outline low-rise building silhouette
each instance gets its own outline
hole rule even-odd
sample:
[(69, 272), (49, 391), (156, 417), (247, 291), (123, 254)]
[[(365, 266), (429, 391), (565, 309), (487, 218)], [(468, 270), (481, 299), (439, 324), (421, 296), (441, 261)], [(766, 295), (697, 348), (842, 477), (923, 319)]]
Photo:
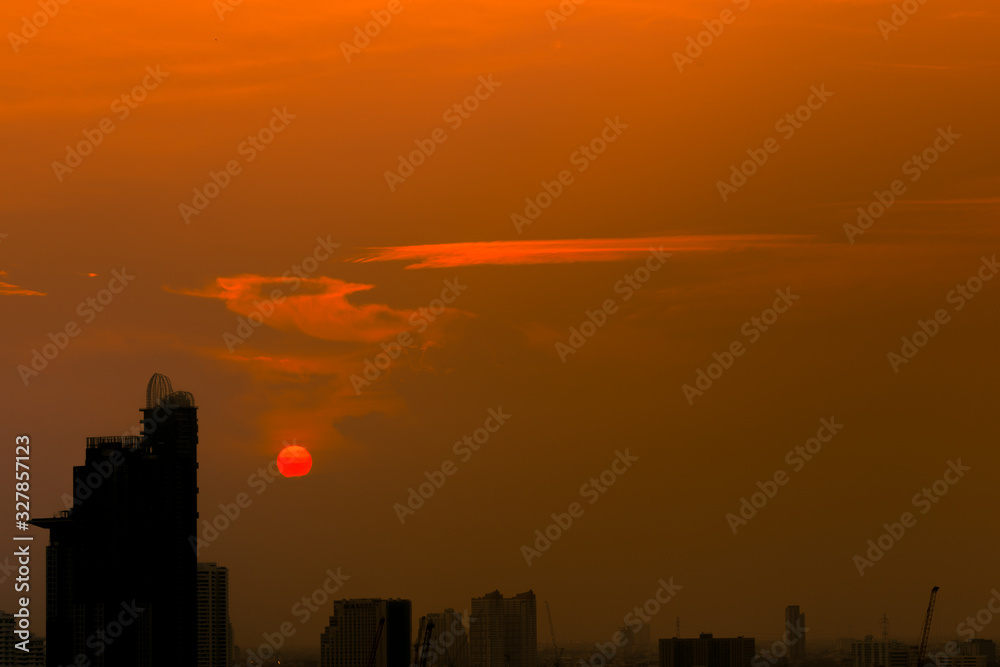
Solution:
[(751, 667), (751, 661), (755, 654), (755, 639), (746, 637), (726, 638), (716, 638), (710, 633), (702, 633), (696, 638), (660, 638), (659, 643), (659, 667)]
[[(45, 644), (44, 639), (30, 633), (25, 643), (14, 633), (17, 628), (17, 620), (14, 615), (0, 610), (0, 667), (45, 667)], [(27, 650), (22, 650), (20, 646)]]

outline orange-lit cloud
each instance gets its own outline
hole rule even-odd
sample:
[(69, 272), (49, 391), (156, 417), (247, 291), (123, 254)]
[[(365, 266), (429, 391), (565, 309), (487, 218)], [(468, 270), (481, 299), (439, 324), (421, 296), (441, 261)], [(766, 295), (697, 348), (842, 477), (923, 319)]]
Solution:
[[(389, 339), (424, 322), (439, 326), (451, 316), (462, 311), (448, 308), (442, 313), (428, 316), (426, 309), (397, 309), (381, 304), (354, 304), (348, 298), (352, 294), (372, 289), (374, 285), (351, 283), (328, 277), (304, 278), (286, 278), (245, 274), (237, 276), (217, 278), (214, 284), (199, 290), (167, 290), (175, 293), (223, 300), (229, 310), (247, 318), (261, 316), (263, 323), (278, 330), (297, 331), (316, 338), (332, 341), (372, 343)], [(302, 360), (291, 358), (258, 358), (251, 360), (284, 365), (289, 368), (299, 365)]]
[[(2, 281), (0, 281), (0, 295), (40, 296), (47, 295), (45, 293), (20, 287), (20, 286)], [(0, 271), (0, 276), (5, 276), (7, 275), (6, 271)]]
[(348, 300), (349, 295), (371, 289), (373, 285), (351, 283), (327, 277), (305, 278), (286, 278), (244, 274), (238, 276), (217, 278), (214, 284), (202, 290), (177, 290), (182, 294), (220, 299), (225, 302), (228, 309), (244, 316), (260, 312), (266, 324), (276, 329), (296, 330), (311, 336), (328, 340), (358, 342), (375, 342), (392, 336), (409, 327), (407, 320), (413, 311), (395, 309), (381, 304), (355, 305)]
[(361, 262), (418, 260), (405, 268), (441, 268), (474, 265), (509, 265), (623, 261), (649, 254), (650, 248), (661, 249), (665, 252), (712, 252), (763, 248), (788, 247), (808, 242), (813, 237), (802, 235), (754, 235), (699, 236), (669, 236), (617, 239), (577, 239), (476, 242), (373, 248), (370, 256), (355, 260)]

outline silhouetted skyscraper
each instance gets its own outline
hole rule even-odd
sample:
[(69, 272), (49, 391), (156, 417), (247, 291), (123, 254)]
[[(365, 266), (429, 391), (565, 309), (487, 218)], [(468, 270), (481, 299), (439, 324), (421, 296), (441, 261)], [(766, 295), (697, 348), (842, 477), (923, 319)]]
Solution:
[(372, 667), (410, 667), (411, 627), (411, 601), (402, 599), (348, 599), (334, 601), (334, 613), (321, 638), (321, 667), (367, 667), (373, 648), (376, 656)]
[(198, 656), (197, 667), (232, 667), (234, 659), (233, 632), (229, 612), (229, 584), (228, 569), (213, 563), (201, 563), (197, 563), (197, 598)]
[(168, 378), (156, 373), (147, 386), (142, 436), (87, 437), (85, 465), (73, 467), (73, 508), (49, 519), (37, 519), (32, 522), (50, 531), (50, 543), (47, 549), (47, 605), (46, 612), (47, 664), (52, 667), (77, 663), (77, 656), (85, 655), (93, 667), (153, 667), (197, 664), (196, 585), (196, 554), (188, 540), (197, 532), (197, 410), (191, 393), (173, 391)]
[(698, 638), (668, 638), (659, 640), (659, 667), (751, 667), (751, 661), (755, 654), (755, 642), (753, 638), (738, 637), (734, 638), (714, 638), (711, 633), (701, 633)]
[(783, 638), (788, 647), (788, 661), (790, 666), (794, 667), (801, 664), (805, 655), (805, 614), (801, 612), (798, 605), (790, 605), (785, 608), (785, 624)]
[(473, 598), (470, 622), (471, 648), (471, 667), (536, 667), (537, 649), (536, 598), (531, 590), (511, 598), (504, 598), (498, 590), (479, 598)]

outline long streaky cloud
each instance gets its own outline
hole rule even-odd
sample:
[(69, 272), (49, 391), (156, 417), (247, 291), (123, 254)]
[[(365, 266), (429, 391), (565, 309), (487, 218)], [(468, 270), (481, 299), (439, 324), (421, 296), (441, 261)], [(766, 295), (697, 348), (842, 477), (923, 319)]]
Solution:
[(0, 295), (40, 296), (44, 296), (47, 294), (33, 290), (22, 288), (21, 287), (0, 281)]
[[(1, 281), (0, 282), (0, 295), (34, 296), (45, 296), (46, 293), (24, 288), (17, 285)], [(7, 275), (6, 271), (0, 270), (0, 276), (5, 276)], [(6, 235), (0, 235), (1, 239)]]
[(790, 247), (810, 242), (816, 237), (801, 235), (778, 235), (752, 234), (746, 235), (660, 236), (656, 237), (633, 238), (471, 242), (370, 248), (370, 254), (354, 261), (361, 262), (412, 261), (405, 269), (442, 268), (476, 265), (512, 265), (626, 261), (645, 255), (653, 248), (667, 252), (713, 252), (767, 248)]

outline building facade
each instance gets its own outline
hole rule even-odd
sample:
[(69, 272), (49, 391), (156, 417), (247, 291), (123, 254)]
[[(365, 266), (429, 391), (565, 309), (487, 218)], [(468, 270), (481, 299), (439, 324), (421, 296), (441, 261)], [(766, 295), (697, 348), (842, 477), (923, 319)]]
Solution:
[(411, 659), (411, 601), (399, 599), (347, 599), (334, 601), (334, 612), (321, 638), (321, 667), (368, 667), (370, 660), (373, 667), (409, 667)]
[(925, 664), (935, 665), (938, 667), (987, 667), (988, 659), (986, 655), (972, 654), (959, 654), (957, 655), (945, 655), (939, 656), (937, 661), (935, 662), (928, 658)]
[(908, 667), (910, 660), (910, 652), (908, 646), (896, 640), (882, 641), (876, 641), (873, 636), (867, 635), (864, 640), (851, 642), (851, 667)]
[(987, 667), (996, 667), (997, 663), (997, 648), (994, 640), (975, 638), (971, 640), (960, 642), (959, 646), (959, 650), (962, 655), (981, 655), (986, 656), (987, 662)]
[(536, 599), (532, 590), (505, 599), (497, 590), (479, 598), (473, 598), (470, 620), (471, 657), (471, 667), (536, 667), (537, 655)]

